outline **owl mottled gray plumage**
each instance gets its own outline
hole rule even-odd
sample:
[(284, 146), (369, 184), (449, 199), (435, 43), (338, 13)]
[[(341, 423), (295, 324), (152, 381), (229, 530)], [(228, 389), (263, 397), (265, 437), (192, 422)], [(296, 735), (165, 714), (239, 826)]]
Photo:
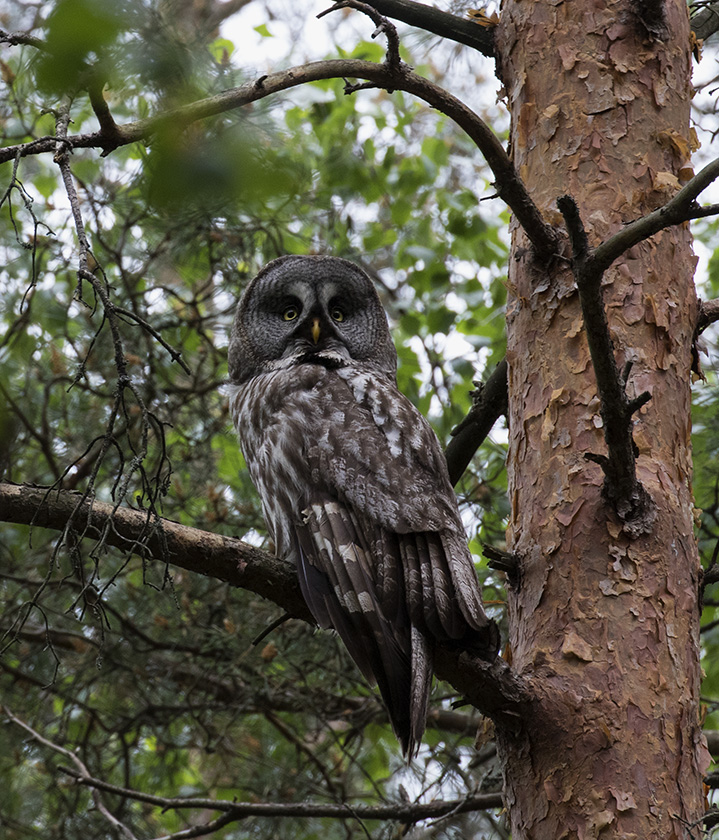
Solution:
[(251, 281), (238, 306), (229, 345), (230, 408), (250, 474), (260, 494), (266, 521), (278, 554), (296, 563), (303, 595), (319, 626), (336, 630), (365, 677), (378, 686), (405, 754), (414, 755), (424, 730), (431, 679), (433, 640), (454, 641), (489, 659), (497, 654), (497, 627), (483, 612), (481, 595), (441, 448), (429, 424), (396, 388), (397, 356), (379, 298), (368, 276), (354, 264), (334, 257), (288, 257), (273, 260)]

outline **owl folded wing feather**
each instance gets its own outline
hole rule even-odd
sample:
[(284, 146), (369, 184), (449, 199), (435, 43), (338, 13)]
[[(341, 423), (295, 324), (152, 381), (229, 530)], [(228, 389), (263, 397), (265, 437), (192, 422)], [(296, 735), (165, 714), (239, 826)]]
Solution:
[[(414, 632), (401, 601), (396, 597), (384, 602), (381, 596), (392, 590), (389, 580), (384, 591), (377, 588), (377, 565), (370, 534), (349, 508), (330, 497), (319, 495), (312, 498), (295, 529), (298, 543), (298, 570), (301, 588), (310, 609), (321, 626), (335, 629), (366, 679), (372, 684), (377, 684), (384, 699), (393, 727), (407, 754), (412, 755), (424, 729), (431, 676), (431, 667), (425, 639), (412, 636)], [(397, 568), (384, 570), (387, 577), (402, 574)]]
[(411, 620), (437, 639), (464, 639), (473, 647), (492, 656), (496, 653), (497, 635), (493, 623), (484, 615), (479, 586), (440, 445), (431, 427), (412, 404), (381, 376), (349, 376), (349, 372), (337, 371), (335, 387), (324, 389), (333, 396), (323, 407), (328, 414), (317, 422), (323, 433), (310, 445), (307, 453), (314, 477), (333, 498), (340, 500), (361, 519), (382, 527), (387, 545), (383, 552), (375, 552), (375, 563), (388, 563), (378, 558), (396, 556), (395, 565), (402, 578), (402, 588)]

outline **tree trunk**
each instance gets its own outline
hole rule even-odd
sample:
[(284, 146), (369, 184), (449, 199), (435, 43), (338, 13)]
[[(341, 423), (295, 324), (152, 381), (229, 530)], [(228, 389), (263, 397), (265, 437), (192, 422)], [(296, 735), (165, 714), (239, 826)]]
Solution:
[[(693, 532), (690, 433), (691, 344), (697, 313), (690, 231), (686, 225), (667, 230), (627, 252), (603, 277), (604, 299), (618, 365), (634, 361), (627, 391), (630, 398), (648, 389), (653, 397), (635, 418), (634, 436), (638, 449), (637, 476), (658, 507), (658, 518), (650, 534), (631, 540), (602, 494), (603, 473), (585, 454), (606, 453), (596, 385), (574, 282), (566, 253), (547, 267), (534, 264), (526, 237), (515, 226), (509, 274), (508, 332), (510, 448), (508, 464), (512, 514), (508, 532), (508, 547), (522, 558), (521, 582), (509, 599), (510, 640), (515, 671), (529, 680), (537, 694), (533, 720), (515, 734), (500, 733), (513, 838), (679, 838), (703, 813), (701, 780), (705, 753), (699, 724), (698, 559)], [(690, 175), (690, 34), (685, 0), (653, 4), (615, 0), (603, 3), (505, 0), (496, 39), (500, 71), (512, 114), (512, 146), (515, 165), (546, 218), (561, 225), (555, 200), (567, 192), (576, 199), (593, 248), (628, 222), (664, 204)]]

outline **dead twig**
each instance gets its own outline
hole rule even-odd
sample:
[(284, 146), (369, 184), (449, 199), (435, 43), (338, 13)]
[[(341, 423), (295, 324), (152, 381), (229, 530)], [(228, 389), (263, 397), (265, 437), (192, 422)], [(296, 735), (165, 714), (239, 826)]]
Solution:
[(578, 290), (589, 348), (597, 382), (607, 455), (588, 453), (584, 457), (599, 464), (605, 475), (603, 494), (613, 505), (623, 524), (623, 530), (631, 537), (637, 537), (650, 531), (657, 517), (656, 506), (636, 475), (636, 458), (637, 452), (632, 433), (632, 415), (652, 397), (647, 391), (630, 400), (626, 393), (627, 380), (631, 369), (631, 362), (627, 364), (621, 374), (617, 366), (602, 295), (601, 283), (604, 271), (602, 260), (595, 259), (598, 249), (592, 252), (575, 200), (566, 194), (557, 201), (557, 205), (565, 220), (573, 251), (572, 267)]

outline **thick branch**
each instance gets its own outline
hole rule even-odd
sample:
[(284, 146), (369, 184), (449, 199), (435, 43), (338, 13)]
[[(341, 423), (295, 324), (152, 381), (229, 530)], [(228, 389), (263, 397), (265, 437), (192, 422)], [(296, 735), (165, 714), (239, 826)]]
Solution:
[(437, 35), (474, 48), (485, 56), (494, 57), (493, 32), (491, 28), (479, 26), (471, 21), (426, 5), (408, 0), (366, 0), (369, 4), (388, 17), (425, 30)]
[[(104, 533), (106, 543), (145, 558), (167, 563), (221, 580), (256, 593), (276, 604), (292, 616), (315, 624), (300, 592), (295, 569), (291, 564), (236, 539), (221, 536), (159, 518), (145, 543), (139, 544), (136, 537), (147, 530), (147, 512), (96, 502), (85, 501), (78, 507), (79, 494), (0, 482), (0, 520), (15, 523), (58, 530), (65, 529), (71, 516), (76, 527), (91, 538)], [(523, 709), (531, 700), (529, 691), (523, 681), (512, 674), (506, 662), (497, 658), (490, 664), (450, 646), (439, 646), (436, 671), (439, 677), (448, 681), (482, 712), (500, 722), (517, 726)]]
[(700, 10), (693, 14), (690, 21), (692, 30), (697, 39), (705, 41), (713, 35), (719, 30), (719, 2), (694, 3), (693, 8), (697, 8), (701, 6)]
[[(330, 60), (311, 63), (269, 75), (205, 99), (191, 103), (144, 120), (117, 126), (113, 137), (109, 138), (101, 132), (67, 137), (70, 148), (102, 148), (104, 154), (116, 147), (147, 140), (162, 130), (178, 132), (193, 122), (230, 111), (266, 97), (312, 81), (334, 78), (359, 78), (368, 80), (378, 87), (394, 90), (401, 90), (416, 96), (451, 119), (468, 134), (484, 156), (495, 178), (495, 188), (500, 198), (509, 206), (534, 246), (539, 258), (548, 258), (556, 252), (557, 235), (552, 226), (545, 222), (517, 173), (502, 144), (487, 125), (467, 106), (442, 88), (413, 72), (403, 64), (400, 71), (392, 72), (386, 65), (357, 60)], [(0, 149), (0, 163), (28, 155), (56, 150), (56, 137), (47, 137), (25, 144)]]
[[(87, 530), (87, 536), (94, 538), (106, 533), (106, 543), (125, 551), (131, 551), (142, 557), (173, 565), (218, 579), (268, 598), (294, 617), (314, 623), (301, 595), (295, 571), (290, 564), (236, 539), (224, 537), (159, 518), (145, 544), (137, 543), (137, 536), (147, 531), (147, 512), (98, 502), (85, 501), (75, 513), (73, 523), (79, 531)], [(76, 493), (0, 482), (0, 517), (3, 521), (58, 530), (64, 530), (82, 496)], [(112, 516), (112, 528), (104, 529)]]
[(605, 272), (615, 260), (633, 246), (666, 228), (705, 216), (704, 209), (696, 203), (696, 199), (701, 192), (719, 177), (719, 158), (708, 164), (671, 199), (663, 206), (641, 218), (628, 224), (596, 248), (589, 258), (599, 272)]
[(624, 525), (625, 532), (632, 538), (649, 532), (657, 516), (656, 507), (636, 476), (636, 449), (632, 434), (632, 414), (651, 398), (647, 391), (632, 401), (626, 397), (626, 382), (630, 368), (628, 365), (621, 376), (617, 366), (603, 300), (601, 285), (603, 270), (591, 249), (575, 201), (569, 196), (563, 196), (556, 202), (565, 219), (573, 251), (572, 267), (577, 285), (587, 338), (600, 397), (600, 411), (608, 454), (586, 456), (600, 464), (605, 476), (604, 496), (611, 501)]
[(485, 715), (490, 718), (510, 736), (519, 734), (529, 720), (538, 724), (541, 719), (540, 714), (534, 703), (534, 694), (530, 685), (514, 673), (504, 659), (498, 657), (490, 662), (478, 659), (470, 654), (447, 645), (436, 645), (435, 650), (435, 674), (457, 689), (469, 702)]
[(507, 411), (507, 361), (503, 359), (488, 379), (473, 393), (473, 405), (465, 418), (452, 432), (452, 438), (445, 452), (450, 478), (454, 486), (458, 482), (480, 445), (489, 433), (497, 419)]

